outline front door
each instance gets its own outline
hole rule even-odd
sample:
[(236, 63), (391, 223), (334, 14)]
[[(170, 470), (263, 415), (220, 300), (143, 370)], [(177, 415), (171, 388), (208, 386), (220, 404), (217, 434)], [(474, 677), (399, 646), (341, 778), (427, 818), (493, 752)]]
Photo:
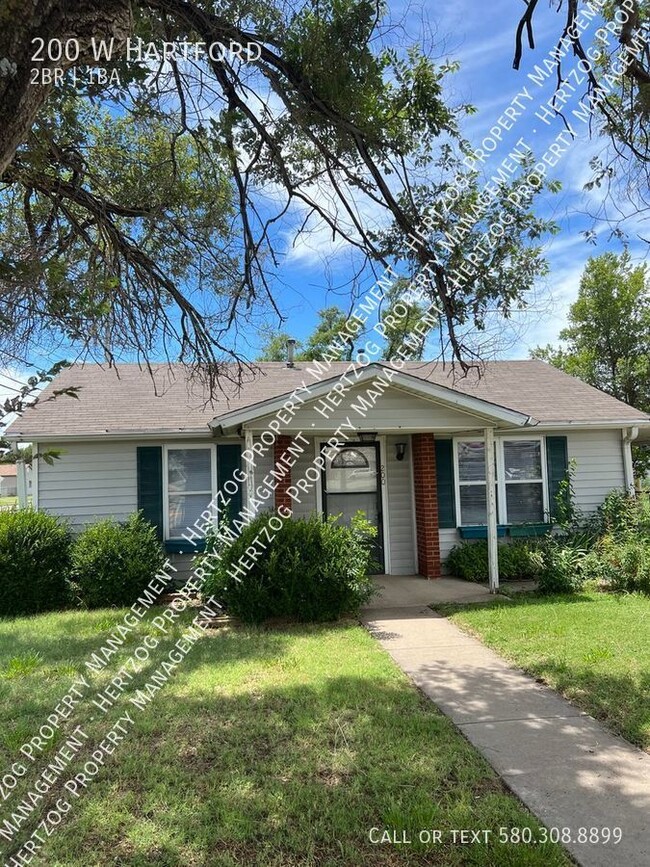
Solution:
[(346, 443), (333, 448), (323, 447), (321, 453), (325, 461), (325, 471), (322, 476), (323, 510), (325, 515), (341, 516), (340, 520), (347, 524), (358, 511), (362, 511), (367, 519), (378, 531), (375, 541), (374, 559), (382, 573), (384, 568), (381, 497), (379, 443)]

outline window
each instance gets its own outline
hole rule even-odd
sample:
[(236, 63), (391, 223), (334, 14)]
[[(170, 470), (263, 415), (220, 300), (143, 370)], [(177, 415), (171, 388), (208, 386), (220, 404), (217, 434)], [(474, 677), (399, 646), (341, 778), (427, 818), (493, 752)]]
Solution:
[(483, 440), (463, 440), (457, 442), (457, 474), (459, 489), (459, 512), (461, 525), (478, 525), (487, 523), (485, 446)]
[[(545, 458), (542, 438), (498, 440), (495, 444), (496, 460), (498, 520), (504, 523), (514, 524), (542, 522), (547, 511)], [(485, 525), (487, 520), (485, 447), (482, 439), (456, 440), (456, 465), (458, 522), (460, 526)]]
[(213, 485), (214, 465), (212, 447), (185, 447), (181, 448), (167, 448), (166, 453), (167, 526), (167, 538), (181, 538), (184, 532), (198, 520), (213, 498)]
[(333, 459), (331, 463), (331, 468), (362, 468), (366, 469), (370, 466), (368, 460), (360, 450), (352, 448), (345, 448), (338, 453)]
[(335, 454), (330, 452), (331, 459), (327, 467), (326, 484), (328, 495), (376, 491), (377, 487), (377, 452), (375, 444), (369, 446), (339, 447)]
[(519, 523), (542, 522), (544, 518), (544, 478), (541, 440), (504, 440), (502, 444), (503, 454), (503, 482), (505, 490), (505, 507), (508, 523)]

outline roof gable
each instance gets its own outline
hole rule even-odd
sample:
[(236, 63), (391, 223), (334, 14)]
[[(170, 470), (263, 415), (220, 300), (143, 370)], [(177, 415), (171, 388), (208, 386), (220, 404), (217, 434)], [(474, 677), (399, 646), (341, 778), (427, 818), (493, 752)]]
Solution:
[[(463, 425), (471, 426), (476, 424), (476, 420), (508, 426), (521, 426), (532, 421), (529, 416), (492, 403), (474, 395), (466, 395), (448, 386), (429, 381), (375, 362), (342, 377), (335, 375), (311, 385), (308, 391), (286, 392), (273, 398), (215, 417), (210, 426), (228, 434), (242, 425), (263, 426), (265, 419), (276, 412), (281, 412), (293, 397), (295, 405), (291, 410), (292, 420), (286, 425), (287, 429), (299, 429), (304, 421), (306, 429), (335, 429), (339, 423), (350, 418), (358, 428), (390, 430), (411, 429), (414, 425), (417, 404), (426, 403), (426, 412), (418, 414), (418, 420), (429, 429), (435, 424), (441, 428), (457, 428)], [(445, 414), (436, 413), (434, 407), (446, 409)]]

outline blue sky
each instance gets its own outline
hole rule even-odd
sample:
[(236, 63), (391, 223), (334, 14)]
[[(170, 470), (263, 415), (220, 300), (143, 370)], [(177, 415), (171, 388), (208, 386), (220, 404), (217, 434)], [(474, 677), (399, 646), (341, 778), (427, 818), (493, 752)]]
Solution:
[[(419, 4), (389, 0), (392, 17), (405, 15), (408, 34), (415, 40), (425, 34), (439, 46), (437, 55), (459, 61), (462, 69), (449, 80), (449, 98), (456, 103), (471, 102), (479, 111), (464, 122), (463, 131), (472, 144), (477, 146), (517, 93), (527, 84), (535, 98), (510, 135), (512, 146), (522, 135), (540, 155), (564, 127), (560, 117), (547, 127), (533, 112), (553, 95), (555, 84), (552, 76), (543, 88), (531, 84), (526, 75), (555, 45), (562, 28), (564, 11), (558, 14), (547, 2), (539, 4), (535, 25), (536, 51), (526, 51), (520, 71), (512, 70), (515, 27), (524, 5), (518, 0), (498, 0), (480, 5), (476, 0), (456, 0), (452, 2)], [(610, 231), (604, 223), (597, 227), (598, 237), (596, 246), (587, 242), (581, 232), (594, 227), (588, 214), (599, 204), (600, 191), (588, 194), (582, 189), (590, 177), (589, 158), (603, 150), (603, 142), (590, 140), (586, 130), (572, 145), (551, 175), (562, 182), (562, 191), (555, 195), (547, 194), (539, 204), (541, 212), (553, 218), (562, 230), (544, 246), (551, 273), (538, 283), (530, 300), (530, 309), (505, 327), (500, 344), (500, 357), (527, 358), (530, 349), (539, 344), (555, 343), (566, 318), (567, 309), (577, 295), (580, 276), (588, 257), (610, 250), (622, 251), (621, 242), (610, 238)], [(305, 337), (313, 327), (318, 309), (331, 303), (345, 306), (346, 278), (350, 270), (344, 251), (334, 254), (318, 235), (313, 243), (306, 242), (288, 256), (283, 272), (282, 306), (290, 319), (285, 329), (298, 338)], [(631, 254), (642, 256), (644, 244), (630, 245)], [(581, 91), (566, 108), (570, 109), (582, 95)], [(329, 281), (337, 284), (337, 292), (328, 287)], [(506, 156), (508, 148), (504, 146), (499, 158)], [(587, 36), (598, 28), (593, 24)], [(568, 58), (566, 69), (574, 64)]]
[[(563, 121), (557, 117), (549, 127), (534, 115), (537, 107), (552, 97), (555, 87), (554, 77), (550, 78), (543, 89), (531, 84), (526, 75), (556, 45), (564, 19), (564, 5), (559, 15), (555, 10), (555, 4), (539, 3), (535, 23), (536, 50), (525, 50), (521, 70), (512, 70), (515, 26), (524, 5), (518, 0), (496, 0), (483, 6), (484, 13), (477, 12), (476, 0), (458, 0), (454, 3), (436, 4), (437, 14), (443, 13), (439, 31), (455, 34), (449, 38), (450, 53), (462, 64), (454, 83), (460, 97), (474, 104), (479, 111), (465, 126), (465, 132), (471, 143), (478, 144), (485, 132), (525, 84), (536, 98), (511, 134), (516, 139), (521, 134), (540, 155), (563, 128)], [(546, 244), (546, 255), (550, 264), (550, 275), (538, 284), (532, 309), (521, 323), (522, 330), (507, 352), (509, 358), (527, 357), (529, 349), (539, 344), (554, 343), (565, 322), (568, 307), (576, 297), (581, 273), (588, 258), (609, 250), (622, 251), (622, 242), (610, 238), (611, 232), (605, 224), (597, 225), (598, 239), (596, 246), (587, 242), (581, 233), (595, 225), (587, 213), (595, 210), (600, 200), (601, 192), (586, 193), (583, 188), (590, 178), (589, 159), (602, 151), (604, 142), (591, 140), (584, 129), (552, 173), (562, 184), (562, 193), (547, 196), (541, 206), (560, 226), (560, 232)], [(631, 243), (631, 254), (643, 255), (645, 245)], [(566, 106), (569, 112), (583, 94), (579, 91), (573, 101)], [(563, 64), (567, 70), (574, 65), (570, 57)], [(594, 33), (598, 26), (592, 25), (585, 38)]]

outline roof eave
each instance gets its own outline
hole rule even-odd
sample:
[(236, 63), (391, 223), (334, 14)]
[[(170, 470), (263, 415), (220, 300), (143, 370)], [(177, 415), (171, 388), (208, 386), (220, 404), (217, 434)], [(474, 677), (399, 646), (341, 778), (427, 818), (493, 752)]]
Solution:
[(168, 439), (183, 439), (212, 438), (214, 433), (206, 424), (205, 428), (188, 430), (174, 430), (170, 429), (150, 430), (114, 431), (108, 430), (101, 432), (77, 432), (73, 434), (47, 432), (16, 432), (12, 434), (7, 433), (3, 435), (6, 440), (14, 442), (43, 442), (50, 443), (99, 440), (109, 439), (114, 440), (138, 440), (149, 439), (153, 440)]
[(650, 418), (645, 417), (643, 418), (627, 418), (596, 420), (551, 420), (538, 423), (538, 427), (544, 429), (550, 429), (567, 428), (576, 429), (585, 428), (618, 429), (636, 427), (650, 428)]

